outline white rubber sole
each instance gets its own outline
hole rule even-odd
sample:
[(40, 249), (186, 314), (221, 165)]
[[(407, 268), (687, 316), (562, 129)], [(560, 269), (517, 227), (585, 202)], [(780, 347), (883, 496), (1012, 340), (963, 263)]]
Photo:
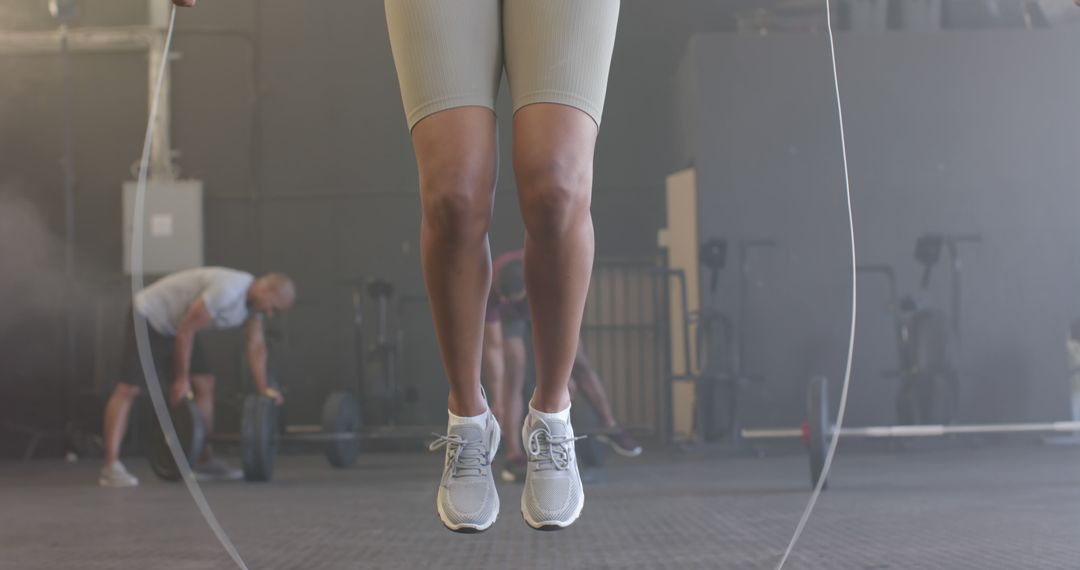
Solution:
[(617, 445), (616, 443), (604, 434), (601, 434), (596, 436), (599, 441), (611, 447), (614, 452), (624, 457), (633, 458), (640, 456), (643, 450), (639, 447), (633, 450), (626, 450)]
[(523, 518), (527, 525), (536, 530), (543, 530), (547, 531), (554, 530), (561, 530), (566, 528), (573, 524), (580, 517), (585, 501), (583, 489), (581, 490), (581, 500), (569, 520), (559, 521), (555, 520), (539, 521), (532, 520), (527, 513), (525, 502), (525, 494), (523, 493), (521, 501), (521, 513)]
[(491, 527), (498, 519), (498, 513), (501, 506), (497, 495), (496, 494), (495, 508), (496, 516), (490, 521), (485, 524), (481, 525), (465, 523), (459, 524), (453, 524), (449, 523), (443, 510), (441, 502), (437, 501), (437, 513), (443, 525), (450, 531), (462, 533), (477, 533), (485, 531)]
[(113, 483), (108, 480), (103, 478), (99, 478), (98, 482), (100, 487), (109, 488), (132, 488), (136, 487), (140, 484), (137, 480), (132, 483), (127, 483), (119, 484)]

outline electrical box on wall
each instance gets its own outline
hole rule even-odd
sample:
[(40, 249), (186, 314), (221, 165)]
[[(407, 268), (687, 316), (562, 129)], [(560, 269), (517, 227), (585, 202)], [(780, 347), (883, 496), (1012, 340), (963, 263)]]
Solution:
[[(143, 272), (147, 274), (163, 274), (203, 265), (203, 182), (196, 180), (164, 181), (147, 181), (143, 217)], [(131, 274), (131, 251), (134, 223), (134, 210), (137, 182), (125, 182), (123, 188), (123, 266), (125, 274)]]

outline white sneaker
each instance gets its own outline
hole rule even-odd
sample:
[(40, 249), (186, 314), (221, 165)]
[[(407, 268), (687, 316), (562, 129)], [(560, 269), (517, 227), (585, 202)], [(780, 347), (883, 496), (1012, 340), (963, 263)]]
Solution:
[(568, 527), (580, 516), (584, 503), (584, 495), (575, 452), (575, 437), (570, 422), (553, 419), (543, 419), (531, 412), (526, 417), (522, 433), (528, 463), (521, 503), (521, 512), (528, 525), (538, 530), (557, 530)]
[(198, 481), (233, 481), (243, 479), (243, 472), (238, 469), (230, 467), (216, 458), (205, 463), (199, 464), (193, 467), (193, 471)]
[(117, 488), (132, 487), (138, 486), (139, 480), (127, 471), (123, 464), (118, 461), (113, 463), (105, 465), (100, 472), (98, 481), (100, 486)]
[(488, 412), (485, 424), (464, 423), (450, 426), (447, 435), (440, 436), (428, 447), (433, 451), (442, 446), (446, 447), (444, 471), (437, 494), (437, 512), (442, 522), (449, 530), (466, 533), (485, 531), (496, 521), (500, 506), (492, 471), (492, 463), (500, 440), (501, 430), (493, 414)]

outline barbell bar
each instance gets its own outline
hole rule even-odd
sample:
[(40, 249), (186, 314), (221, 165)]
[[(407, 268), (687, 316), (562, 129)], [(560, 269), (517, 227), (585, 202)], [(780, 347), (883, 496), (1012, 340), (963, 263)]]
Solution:
[[(278, 435), (274, 438), (280, 442), (320, 442), (362, 440), (399, 439), (420, 439), (437, 436), (439, 431), (445, 430), (445, 426), (402, 426), (367, 428), (363, 431), (353, 432), (325, 432), (321, 426), (310, 425), (291, 425), (286, 428), (284, 433)], [(205, 437), (206, 441), (220, 443), (241, 443), (241, 434), (214, 434)], [(614, 435), (620, 432), (620, 428), (595, 428), (582, 431), (582, 435)]]
[[(919, 425), (877, 426), (842, 428), (839, 431), (841, 437), (884, 438), (899, 437), (930, 437), (960, 434), (976, 434), (1042, 432), (1080, 432), (1080, 421), (1062, 421), (1061, 422), (964, 425)], [(760, 429), (743, 429), (740, 436), (745, 439), (786, 439), (803, 437), (803, 430), (788, 428), (764, 428)], [(831, 436), (837, 430), (832, 430), (826, 433)]]
[(871, 438), (934, 437), (954, 435), (1020, 433), (1080, 433), (1080, 421), (1061, 421), (1055, 422), (957, 425), (910, 425), (847, 427), (836, 429), (829, 413), (827, 386), (827, 379), (821, 375), (811, 380), (808, 391), (807, 407), (808, 419), (804, 428), (759, 428), (741, 429), (740, 434), (743, 439), (803, 439), (807, 442), (811, 471), (811, 486), (815, 485), (821, 475), (832, 436), (837, 434), (841, 437), (860, 438)]

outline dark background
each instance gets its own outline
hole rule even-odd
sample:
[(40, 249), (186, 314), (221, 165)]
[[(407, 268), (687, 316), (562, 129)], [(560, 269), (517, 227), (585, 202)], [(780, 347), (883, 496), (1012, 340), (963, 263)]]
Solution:
[[(172, 83), (172, 136), (182, 177), (205, 181), (206, 262), (257, 272), (281, 270), (296, 278), (301, 301), (280, 325), (289, 344), (288, 383), (295, 415), (314, 415), (326, 391), (349, 383), (354, 375), (347, 280), (375, 275), (394, 280), (405, 295), (422, 295), (416, 244), (419, 218), (416, 175), (380, 1), (206, 0), (179, 15)], [(893, 262), (913, 282), (912, 240), (924, 230), (982, 231), (988, 242), (968, 251), (968, 327), (967, 366), (974, 376), (964, 414), (989, 420), (1063, 415), (1064, 326), (1079, 310), (1077, 165), (1080, 37), (1074, 24), (1058, 30), (945, 31), (916, 38), (898, 31), (842, 37), (839, 45), (859, 239), (864, 259)], [(694, 40), (689, 62), (677, 75), (693, 34), (737, 31), (747, 11), (780, 3), (624, 0), (598, 154), (593, 211), (599, 256), (647, 256), (656, 252), (656, 232), (664, 223), (664, 177), (693, 162), (702, 173), (701, 226), (705, 236), (776, 236), (784, 245), (760, 260), (761, 287), (750, 296), (752, 363), (767, 373), (793, 423), (799, 417), (802, 383), (810, 369), (835, 374), (842, 362), (847, 323), (846, 240), (838, 143), (825, 35), (746, 37), (711, 35)], [(55, 402), (64, 389), (62, 251), (63, 235), (61, 62), (58, 56), (0, 56), (0, 324), (0, 387), (6, 418), (58, 419)], [(142, 52), (73, 55), (74, 135), (77, 177), (77, 381), (81, 391), (101, 396), (111, 384), (126, 288), (121, 268), (121, 187), (140, 151), (146, 115), (146, 56)], [(864, 288), (856, 407), (878, 416), (889, 396), (873, 361), (890, 348), (876, 282)], [(438, 408), (445, 390), (425, 310), (409, 309), (413, 341), (407, 375)], [(522, 234), (509, 164), (504, 160), (491, 239), (496, 252), (519, 245)], [(146, 22), (146, 3), (138, 0), (83, 2), (77, 26), (136, 25)], [(0, 0), (0, 28), (11, 30), (55, 29), (42, 1)], [(1024, 25), (1012, 11), (990, 18), (977, 2), (950, 3), (950, 28), (1014, 28)], [(225, 382), (238, 376), (238, 333), (216, 333), (210, 337), (213, 360)], [(806, 31), (821, 30), (821, 6), (797, 10)], [(509, 156), (509, 121), (501, 121), (501, 156)], [(695, 90), (686, 89), (686, 72), (699, 77)], [(510, 108), (504, 92), (498, 111), (505, 120)]]
[[(1073, 29), (1025, 33), (1013, 31), (972, 31), (932, 34), (849, 34), (838, 38), (838, 62), (848, 150), (859, 263), (890, 263), (896, 268), (901, 293), (916, 293), (922, 273), (913, 256), (916, 238), (925, 232), (982, 233), (983, 243), (962, 246), (961, 420), (969, 422), (1020, 421), (1067, 417), (1068, 390), (1065, 339), (1070, 321), (1080, 315), (1080, 112), (1079, 33)], [(686, 99), (688, 158), (698, 165), (702, 234), (775, 238), (780, 244), (751, 258), (754, 287), (748, 294), (748, 367), (790, 387), (814, 371), (828, 374), (838, 395), (848, 338), (850, 305), (850, 252), (836, 105), (826, 38), (793, 35), (762, 38), (708, 34), (694, 38), (679, 80), (697, 95)], [(891, 423), (894, 382), (880, 375), (897, 367), (884, 279), (860, 274), (859, 320), (849, 418), (852, 424)], [(949, 304), (948, 258), (943, 256), (924, 301), (940, 306)], [(785, 397), (789, 418), (801, 413), (801, 400)], [(725, 290), (735, 287), (733, 271), (728, 271)], [(730, 295), (717, 299), (732, 311)]]

